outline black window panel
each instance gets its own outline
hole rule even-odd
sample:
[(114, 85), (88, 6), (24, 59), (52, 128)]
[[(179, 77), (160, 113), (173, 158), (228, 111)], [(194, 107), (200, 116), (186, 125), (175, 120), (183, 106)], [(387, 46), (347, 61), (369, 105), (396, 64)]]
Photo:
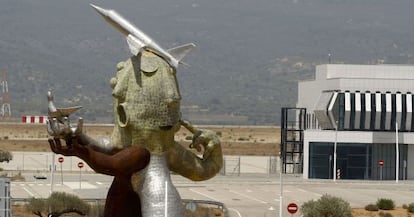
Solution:
[(380, 130), (385, 130), (386, 108), (386, 98), (385, 94), (381, 94), (381, 119)]
[(361, 117), (360, 125), (360, 129), (363, 130), (365, 129), (365, 124), (366, 108), (366, 103), (365, 94), (361, 94), (361, 114), (360, 119)]
[(406, 104), (407, 100), (406, 99), (407, 95), (406, 94), (402, 94), (402, 108), (401, 121), (402, 123), (400, 124), (401, 128), (401, 131), (406, 131), (406, 125), (407, 111)]
[(345, 108), (345, 95), (344, 93), (340, 93), (338, 94), (339, 106), (339, 113), (338, 128), (339, 130), (343, 130), (344, 128), (344, 124)]
[(370, 130), (374, 130), (375, 129), (375, 125), (376, 121), (379, 121), (375, 119), (376, 115), (376, 105), (375, 94), (371, 94), (371, 115)]
[[(391, 116), (391, 128), (390, 128), (391, 130), (395, 130), (396, 120), (396, 112), (397, 114), (396, 107), (396, 94), (391, 94), (391, 103), (392, 103), (391, 105), (392, 109)], [(400, 124), (402, 123), (397, 123)]]
[(355, 122), (355, 93), (351, 93), (350, 95), (351, 107), (350, 122), (350, 128), (352, 131), (355, 127), (354, 128)]

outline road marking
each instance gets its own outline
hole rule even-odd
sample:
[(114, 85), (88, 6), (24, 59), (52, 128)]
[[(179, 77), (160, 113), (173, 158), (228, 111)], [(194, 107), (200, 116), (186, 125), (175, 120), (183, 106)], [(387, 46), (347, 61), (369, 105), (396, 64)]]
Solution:
[(23, 187), (23, 190), (27, 192), (31, 197), (35, 197), (35, 194), (30, 191), (25, 187)]
[(239, 211), (233, 208), (227, 208), (230, 210), (234, 210), (232, 211), (236, 212), (236, 213), (239, 217), (243, 217), (242, 216)]
[(263, 204), (266, 204), (267, 202), (256, 198), (254, 197), (249, 196), (235, 191), (231, 190), (228, 191), (231, 192), (235, 194), (239, 195), (248, 199), (259, 202)]
[(217, 199), (208, 195), (195, 190), (191, 188), (189, 190), (193, 192), (201, 195), (208, 198), (213, 200), (216, 201), (221, 201)]
[(297, 190), (302, 192), (305, 193), (311, 193), (319, 197), (323, 196), (321, 195), (323, 194), (320, 194), (313, 192), (298, 188), (297, 189)]
[(82, 180), (81, 185), (78, 183), (80, 182), (64, 182), (64, 186), (65, 185), (70, 188), (73, 189), (79, 189), (80, 186), (81, 188), (82, 189), (97, 189), (98, 187), (87, 182), (83, 182)]

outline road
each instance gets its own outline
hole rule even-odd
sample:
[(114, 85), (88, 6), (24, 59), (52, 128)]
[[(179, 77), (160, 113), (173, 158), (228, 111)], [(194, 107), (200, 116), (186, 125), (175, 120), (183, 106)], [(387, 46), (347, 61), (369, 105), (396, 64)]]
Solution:
[[(278, 175), (246, 174), (239, 176), (217, 176), (210, 180), (202, 182), (193, 182), (176, 175), (171, 177), (183, 199), (190, 199), (211, 200), (223, 202), (227, 207), (231, 217), (246, 217), (279, 216), (280, 183)], [(299, 176), (283, 175), (283, 216), (291, 216), (287, 211), (286, 205), (292, 202), (300, 205), (307, 201), (320, 198), (323, 194), (327, 194), (340, 197), (349, 202), (352, 207), (363, 207), (370, 203), (375, 203), (378, 198), (389, 198), (394, 200), (397, 206), (413, 203), (414, 181), (401, 181), (397, 183), (393, 181), (352, 181), (338, 180), (334, 182), (330, 180), (305, 180)], [(11, 196), (15, 198), (48, 197), (51, 191), (62, 191), (75, 194), (83, 198), (104, 198), (112, 180), (112, 177), (91, 173), (80, 174), (76, 173), (65, 173), (55, 172), (53, 190), (51, 186), (51, 175), (46, 173), (47, 179), (35, 181), (33, 172), (22, 173), (26, 178), (26, 182), (11, 182)], [(295, 216), (300, 216), (298, 212)]]

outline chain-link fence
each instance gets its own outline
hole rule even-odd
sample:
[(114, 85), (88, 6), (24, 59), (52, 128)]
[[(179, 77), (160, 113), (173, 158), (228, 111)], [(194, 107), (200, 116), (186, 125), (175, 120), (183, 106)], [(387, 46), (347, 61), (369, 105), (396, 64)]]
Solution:
[[(83, 162), (82, 160), (76, 157), (68, 157), (54, 154), (50, 152), (12, 152), (14, 158), (8, 163), (4, 162), (0, 163), (0, 168), (6, 171), (31, 171), (42, 172), (51, 171), (52, 167), (55, 171), (74, 172), (79, 171), (79, 162)], [(254, 173), (261, 174), (275, 174), (279, 172), (280, 166), (280, 160), (278, 156), (224, 156), (223, 162), (223, 166), (220, 172), (221, 175), (234, 176), (239, 176), (242, 174)], [(82, 171), (89, 172), (93, 172), (93, 171), (85, 162)]]

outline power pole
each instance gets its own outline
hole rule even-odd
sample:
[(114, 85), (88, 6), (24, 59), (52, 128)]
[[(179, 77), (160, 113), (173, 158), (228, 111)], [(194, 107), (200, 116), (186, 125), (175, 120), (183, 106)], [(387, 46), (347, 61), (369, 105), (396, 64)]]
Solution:
[(7, 118), (11, 118), (11, 111), (10, 100), (10, 96), (8, 91), (7, 74), (7, 69), (5, 68), (3, 68), (2, 79), (1, 83), (2, 87), (2, 103), (1, 110), (2, 120), (4, 120)]

